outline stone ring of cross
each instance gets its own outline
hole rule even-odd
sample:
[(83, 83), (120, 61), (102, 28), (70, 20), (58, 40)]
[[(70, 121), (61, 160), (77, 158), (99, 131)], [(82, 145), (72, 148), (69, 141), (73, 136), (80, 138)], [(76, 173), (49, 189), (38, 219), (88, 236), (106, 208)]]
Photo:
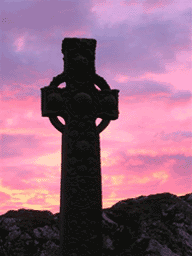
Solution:
[[(94, 84), (96, 84), (101, 90), (102, 91), (111, 91), (111, 88), (103, 78), (96, 74), (94, 76)], [(92, 100), (89, 94), (88, 94), (81, 92), (82, 93), (77, 93), (74, 98), (78, 104), (78, 100), (80, 102), (84, 102), (86, 107), (92, 103)], [(57, 88), (61, 83), (66, 82), (66, 75), (63, 71), (63, 73), (59, 75), (56, 77), (54, 77), (49, 86), (49, 87), (53, 88)], [(57, 116), (49, 116), (49, 119), (52, 124), (55, 128), (61, 132), (63, 132), (65, 128), (65, 125), (61, 122), (60, 121)], [(109, 124), (111, 120), (109, 119), (102, 119), (102, 120), (96, 128), (98, 133), (101, 133)], [(57, 98), (57, 103), (62, 102), (62, 98), (61, 95), (54, 93), (53, 92), (51, 96), (50, 94), (50, 100), (52, 96), (53, 96)], [(111, 95), (110, 95), (110, 101), (114, 102), (115, 105), (116, 103), (115, 97), (114, 97)]]

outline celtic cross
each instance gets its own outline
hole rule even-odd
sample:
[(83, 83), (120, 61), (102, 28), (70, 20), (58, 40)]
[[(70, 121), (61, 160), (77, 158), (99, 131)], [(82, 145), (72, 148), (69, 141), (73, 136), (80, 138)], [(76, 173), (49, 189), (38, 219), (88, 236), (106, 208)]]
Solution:
[[(65, 256), (102, 256), (102, 232), (101, 228), (102, 220), (102, 200), (101, 177), (100, 150), (99, 134), (109, 125), (110, 121), (118, 119), (118, 96), (119, 90), (111, 90), (106, 81), (95, 72), (95, 56), (96, 40), (83, 38), (65, 38), (62, 43), (62, 52), (64, 55), (64, 72), (53, 78), (49, 86), (41, 88), (41, 100), (42, 116), (47, 117), (55, 128), (62, 133), (62, 160), (61, 177), (60, 200), (60, 255)], [(96, 124), (97, 117), (103, 119), (98, 126)], [(57, 87), (65, 82), (67, 87), (61, 88)], [(65, 125), (59, 120), (58, 116), (62, 117), (65, 121)], [(96, 84), (100, 89), (99, 91), (95, 86)]]

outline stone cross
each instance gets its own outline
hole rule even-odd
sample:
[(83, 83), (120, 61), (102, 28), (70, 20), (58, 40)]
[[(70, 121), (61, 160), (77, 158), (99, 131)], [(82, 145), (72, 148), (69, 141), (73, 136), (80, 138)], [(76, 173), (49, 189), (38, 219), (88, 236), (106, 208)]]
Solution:
[[(99, 134), (109, 125), (110, 121), (118, 118), (118, 96), (119, 90), (111, 90), (106, 81), (95, 72), (95, 56), (96, 40), (83, 38), (65, 38), (62, 43), (62, 52), (64, 55), (64, 72), (53, 78), (49, 86), (41, 88), (41, 98), (42, 116), (47, 117), (55, 128), (62, 133), (62, 160), (61, 177), (60, 200), (60, 255), (65, 256), (102, 256), (102, 201), (101, 178), (100, 149)], [(62, 88), (58, 88), (59, 84), (66, 82), (66, 87)], [(97, 117), (103, 119), (98, 126), (96, 124)], [(62, 117), (65, 121), (65, 126), (58, 118), (58, 116)], [(97, 85), (98, 89), (93, 85)]]

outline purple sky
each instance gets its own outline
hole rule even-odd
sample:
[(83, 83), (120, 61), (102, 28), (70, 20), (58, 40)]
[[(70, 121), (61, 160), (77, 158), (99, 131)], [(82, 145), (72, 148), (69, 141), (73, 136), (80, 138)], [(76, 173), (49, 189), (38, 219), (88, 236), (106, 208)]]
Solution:
[[(192, 44), (191, 40), (192, 10), (191, 0), (134, 0), (126, 1), (114, 0), (110, 1), (54, 0), (46, 1), (38, 0), (1, 0), (1, 89), (1, 144), (2, 152), (1, 156), (0, 193), (1, 200), (0, 215), (11, 209), (16, 210), (21, 208), (41, 210), (49, 210), (54, 213), (59, 212), (60, 199), (61, 149), (61, 135), (51, 124), (49, 119), (41, 116), (40, 88), (48, 86), (52, 78), (63, 71), (63, 63), (61, 51), (62, 40), (67, 37), (93, 38), (97, 40), (96, 57), (95, 65), (97, 74), (105, 78), (111, 88), (120, 90), (119, 95), (119, 119), (111, 122), (109, 126), (100, 134), (101, 150), (103, 208), (109, 207), (120, 200), (145, 195), (168, 192), (178, 195), (192, 193), (192, 121), (191, 54)], [(97, 124), (102, 120), (97, 119)]]

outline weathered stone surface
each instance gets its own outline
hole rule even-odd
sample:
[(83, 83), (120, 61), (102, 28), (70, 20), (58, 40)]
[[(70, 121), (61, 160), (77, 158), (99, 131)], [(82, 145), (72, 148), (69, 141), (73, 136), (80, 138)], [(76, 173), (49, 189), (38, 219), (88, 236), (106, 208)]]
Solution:
[[(102, 209), (102, 220), (103, 256), (192, 256), (192, 194), (178, 197), (169, 193), (164, 193), (155, 195), (145, 196), (121, 201), (110, 208)], [(5, 214), (0, 216), (0, 256), (55, 256), (59, 255), (59, 213), (53, 215), (50, 211), (21, 210), (15, 211), (9, 211)], [(94, 230), (91, 230), (91, 237), (94, 242)], [(78, 232), (83, 233), (83, 230), (78, 230), (74, 229)], [(86, 245), (82, 245), (86, 251)]]
[[(79, 255), (90, 256), (101, 256), (102, 252), (102, 237), (101, 233), (102, 215), (101, 167), (100, 160), (100, 147), (99, 134), (108, 126), (110, 121), (118, 119), (118, 96), (119, 90), (111, 90), (110, 87), (104, 79), (95, 73), (95, 56), (96, 40), (83, 38), (64, 38), (62, 45), (62, 52), (64, 55), (64, 71), (52, 80), (49, 86), (41, 88), (42, 95), (42, 116), (48, 117), (55, 128), (62, 133), (62, 152), (60, 202), (60, 213), (62, 217), (60, 224), (60, 254), (63, 256)], [(65, 88), (56, 88), (63, 82), (67, 83)], [(58, 116), (62, 117), (65, 121), (65, 126), (59, 121)], [(97, 127), (96, 122), (96, 118), (101, 118), (102, 121)], [(94, 86), (96, 85), (101, 89), (99, 90)], [(95, 233), (94, 237), (92, 234), (92, 229)], [(95, 161), (89, 160), (94, 159)]]

